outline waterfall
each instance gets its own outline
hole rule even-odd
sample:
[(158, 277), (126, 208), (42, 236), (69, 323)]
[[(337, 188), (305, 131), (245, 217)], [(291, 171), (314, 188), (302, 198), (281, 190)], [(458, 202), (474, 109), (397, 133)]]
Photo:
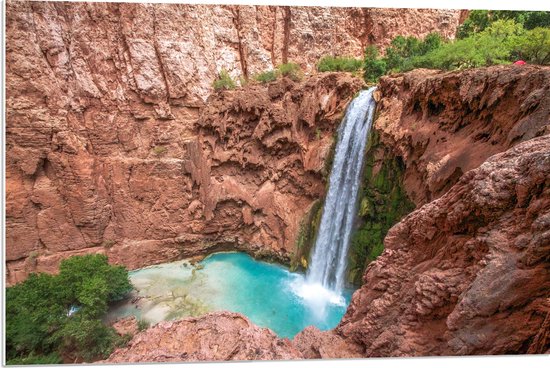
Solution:
[(325, 288), (340, 293), (344, 284), (347, 262), (347, 257), (352, 229), (356, 210), (356, 205), (365, 148), (369, 131), (373, 122), (375, 107), (375, 101), (373, 96), (376, 86), (362, 92), (350, 103), (338, 132), (338, 137), (334, 159), (330, 177), (328, 193), (324, 205), (321, 221), (306, 280), (307, 284), (320, 284)]

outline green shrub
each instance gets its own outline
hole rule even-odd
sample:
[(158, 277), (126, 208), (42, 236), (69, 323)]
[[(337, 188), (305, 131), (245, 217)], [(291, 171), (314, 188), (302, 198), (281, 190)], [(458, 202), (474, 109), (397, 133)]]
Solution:
[(441, 36), (437, 33), (430, 33), (422, 40), (416, 38), (412, 36), (408, 37), (398, 36), (393, 39), (390, 46), (386, 50), (386, 55), (383, 59), (385, 62), (388, 71), (399, 72), (407, 71), (412, 69), (415, 67), (414, 58), (423, 55), (440, 47), (443, 42)]
[(138, 320), (138, 325), (137, 323), (138, 331), (142, 331), (148, 328), (149, 328), (150, 325), (149, 322), (148, 322), (144, 320)]
[(233, 79), (232, 79), (227, 71), (223, 69), (224, 70), (221, 70), (217, 79), (213, 81), (213, 86), (215, 90), (224, 90), (235, 89), (236, 85)]
[(108, 357), (113, 350), (119, 337), (113, 328), (107, 326), (99, 319), (89, 319), (84, 316), (76, 313), (73, 318), (68, 318), (66, 323), (58, 330), (53, 335), (60, 340), (60, 350), (70, 352), (88, 362), (98, 359)]
[(373, 45), (367, 47), (365, 51), (364, 68), (364, 77), (365, 81), (370, 82), (376, 82), (379, 78), (381, 76), (385, 74), (387, 69), (386, 63), (384, 60), (378, 59), (378, 49)]
[(440, 47), (424, 55), (413, 60), (413, 65), (418, 66), (439, 69), (445, 69), (450, 70), (509, 63), (515, 59), (521, 53), (522, 45), (525, 35), (525, 30), (521, 25), (512, 20), (499, 20), (494, 23), (483, 31), (466, 38), (458, 40), (454, 42), (444, 44)]
[(325, 56), (318, 62), (317, 67), (318, 72), (327, 72), (331, 71), (344, 72), (354, 72), (359, 71), (362, 67), (362, 61), (354, 58), (348, 57), (343, 57)]
[(518, 58), (524, 59), (525, 61), (536, 64), (546, 65), (550, 65), (550, 28), (546, 28), (538, 27), (526, 32), (518, 41), (514, 50)]
[(426, 68), (449, 70), (462, 69), (510, 63), (519, 59), (523, 59), (529, 63), (546, 65), (550, 64), (550, 12), (477, 11), (472, 11), (469, 18), (463, 25), (459, 32), (459, 39), (446, 43), (438, 33), (430, 33), (423, 40), (412, 37), (397, 36), (392, 41), (386, 52), (384, 57), (379, 57), (377, 49), (373, 46), (367, 47), (365, 51), (364, 78), (366, 82), (376, 82), (381, 75), (390, 72), (405, 72), (419, 67)]
[(48, 355), (42, 355), (38, 356), (30, 355), (25, 357), (19, 358), (14, 358), (7, 361), (7, 365), (26, 365), (37, 364), (41, 365), (54, 364), (59, 364), (63, 363), (61, 357), (56, 353), (52, 353)]
[(277, 79), (277, 72), (274, 70), (269, 70), (271, 71), (267, 71), (260, 73), (254, 77), (255, 80), (261, 83), (266, 83), (274, 81)]
[(546, 11), (509, 11), (487, 10), (472, 10), (467, 18), (457, 31), (457, 37), (460, 39), (466, 38), (483, 31), (489, 27), (495, 22), (501, 20), (512, 20), (520, 25), (527, 30), (529, 30), (540, 27), (550, 27), (550, 12)]
[(287, 77), (295, 81), (300, 81), (303, 77), (301, 69), (299, 65), (295, 63), (285, 63), (287, 64), (282, 64), (277, 67), (279, 74), (283, 76), (283, 77)]
[(35, 361), (54, 359), (56, 355), (72, 355), (86, 359), (105, 357), (116, 342), (116, 334), (112, 328), (103, 325), (101, 318), (107, 310), (108, 303), (123, 298), (132, 288), (128, 278), (128, 272), (124, 267), (108, 265), (106, 255), (85, 255), (72, 257), (61, 262), (59, 275), (32, 274), (23, 282), (6, 289), (6, 342), (7, 358), (10, 362)]

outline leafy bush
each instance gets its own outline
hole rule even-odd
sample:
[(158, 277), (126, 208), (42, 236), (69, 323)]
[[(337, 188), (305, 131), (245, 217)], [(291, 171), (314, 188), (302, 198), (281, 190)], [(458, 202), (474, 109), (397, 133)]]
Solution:
[(492, 23), (490, 27), (479, 33), (452, 43), (447, 43), (422, 57), (413, 60), (413, 64), (417, 66), (441, 69), (457, 69), (509, 63), (519, 58), (523, 58), (530, 62), (540, 64), (546, 64), (550, 62), (550, 29), (544, 28), (536, 28), (527, 32), (520, 23), (513, 20), (500, 20)]
[(341, 72), (356, 72), (362, 68), (362, 61), (354, 58), (348, 57), (343, 57), (325, 56), (318, 62), (317, 66), (317, 70), (320, 72), (336, 71)]
[(378, 59), (378, 49), (374, 46), (368, 46), (365, 51), (364, 68), (364, 77), (365, 81), (370, 82), (376, 82), (380, 76), (384, 75), (387, 70), (386, 61), (384, 60)]
[(61, 357), (56, 353), (50, 353), (52, 354), (38, 356), (30, 355), (26, 357), (20, 358), (14, 358), (7, 361), (7, 365), (26, 365), (37, 364), (41, 365), (52, 364), (59, 364), (63, 363)]
[(379, 77), (388, 72), (402, 72), (421, 67), (426, 68), (449, 70), (470, 68), (509, 63), (519, 59), (523, 59), (530, 63), (546, 65), (550, 63), (550, 28), (536, 27), (532, 29), (526, 29), (523, 24), (534, 24), (545, 23), (549, 12), (523, 12), (524, 19), (519, 23), (515, 18), (522, 19), (520, 15), (508, 15), (515, 12), (508, 12), (498, 13), (501, 19), (495, 20), (487, 15), (487, 11), (473, 11), (470, 17), (469, 35), (452, 42), (445, 42), (438, 33), (430, 33), (422, 40), (412, 37), (397, 36), (392, 41), (384, 57), (379, 57), (377, 49), (373, 46), (369, 46), (365, 51), (364, 79), (368, 82), (376, 82)]
[(529, 30), (540, 27), (550, 27), (550, 12), (546, 11), (508, 11), (486, 10), (472, 10), (468, 17), (460, 27), (457, 32), (457, 37), (460, 39), (466, 38), (483, 31), (497, 21), (502, 20), (512, 20), (521, 25), (527, 30)]
[(221, 70), (217, 79), (213, 81), (213, 86), (215, 90), (220, 90), (235, 89), (236, 85), (234, 81), (226, 70)]
[(525, 33), (525, 35), (521, 38), (516, 46), (516, 51), (520, 58), (522, 58), (528, 62), (536, 64), (546, 65), (550, 65), (550, 28), (537, 27)]
[(148, 328), (149, 328), (150, 324), (145, 320), (141, 320), (141, 318), (138, 322), (137, 327), (138, 327), (138, 331), (142, 331)]
[(416, 38), (411, 36), (409, 37), (398, 36), (393, 39), (390, 47), (387, 48), (385, 57), (384, 58), (388, 71), (393, 71), (398, 72), (411, 70), (415, 67), (413, 58), (423, 55), (440, 47), (443, 42), (441, 36), (437, 33), (430, 33), (422, 40)]
[(266, 83), (274, 81), (277, 79), (277, 72), (274, 70), (269, 70), (271, 71), (266, 71), (259, 74), (254, 77), (255, 80), (261, 83)]
[(277, 67), (279, 74), (283, 76), (283, 77), (287, 77), (295, 81), (300, 81), (302, 78), (302, 73), (299, 65), (294, 63), (285, 63), (287, 64), (282, 64)]
[(87, 255), (72, 257), (61, 262), (59, 275), (32, 274), (23, 282), (6, 289), (6, 339), (7, 357), (11, 365), (17, 362), (40, 363), (44, 360), (54, 360), (57, 355), (72, 355), (86, 360), (106, 356), (117, 341), (118, 337), (112, 328), (103, 325), (100, 319), (107, 309), (108, 303), (123, 298), (131, 289), (127, 270), (120, 266), (109, 266), (106, 255)]

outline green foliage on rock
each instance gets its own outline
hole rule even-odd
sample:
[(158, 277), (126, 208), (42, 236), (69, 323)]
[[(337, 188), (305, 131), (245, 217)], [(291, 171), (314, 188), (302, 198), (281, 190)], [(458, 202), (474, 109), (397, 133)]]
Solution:
[(364, 72), (363, 76), (366, 82), (376, 82), (380, 77), (386, 73), (387, 69), (386, 61), (382, 59), (379, 59), (378, 54), (379, 56), (378, 50), (376, 46), (369, 46), (365, 49), (364, 66)]
[(277, 79), (277, 71), (273, 70), (271, 70), (260, 73), (254, 77), (255, 80), (261, 83), (266, 83), (274, 81)]
[(302, 221), (296, 242), (296, 251), (291, 260), (290, 268), (292, 272), (300, 269), (305, 270), (308, 266), (307, 261), (308, 263), (310, 252), (313, 247), (320, 223), (323, 207), (323, 201), (320, 199), (314, 202), (309, 212), (304, 217)]
[(488, 10), (472, 10), (467, 18), (457, 31), (457, 37), (461, 39), (472, 36), (474, 34), (481, 32), (490, 26), (495, 22), (501, 20), (512, 20), (520, 25), (527, 30), (530, 30), (539, 27), (550, 27), (550, 12), (546, 11), (510, 11)]
[(28, 364), (55, 361), (62, 355), (87, 360), (106, 357), (118, 341), (118, 337), (112, 328), (105, 326), (100, 319), (107, 310), (108, 303), (123, 298), (132, 288), (125, 267), (108, 265), (106, 255), (86, 255), (72, 257), (61, 262), (59, 275), (39, 274), (32, 274), (23, 282), (6, 289), (6, 343), (8, 364)]
[(388, 71), (404, 71), (414, 68), (414, 58), (423, 55), (440, 47), (443, 42), (442, 38), (439, 34), (434, 32), (429, 34), (422, 40), (411, 36), (409, 37), (398, 36), (393, 39), (390, 46), (386, 50), (386, 55), (383, 59), (385, 62)]
[(481, 32), (452, 43), (445, 43), (439, 48), (421, 57), (415, 59), (412, 63), (416, 66), (440, 69), (459, 69), (509, 63), (518, 59), (524, 59), (528, 62), (536, 64), (550, 64), (550, 28), (537, 28), (530, 30), (525, 30), (522, 25), (512, 20), (498, 20)]
[(287, 77), (295, 81), (299, 81), (302, 79), (303, 75), (301, 69), (299, 65), (295, 63), (291, 62), (279, 65), (277, 69), (279, 74), (283, 76), (283, 77)]
[(227, 90), (234, 89), (236, 88), (236, 84), (234, 80), (232, 79), (227, 71), (223, 69), (224, 70), (221, 70), (217, 79), (213, 81), (213, 86), (215, 90)]
[(532, 64), (550, 65), (550, 12), (484, 11), (471, 11), (469, 17), (458, 31), (458, 39), (453, 41), (446, 41), (438, 33), (431, 33), (424, 38), (398, 36), (393, 39), (384, 56), (379, 56), (375, 46), (368, 46), (365, 51), (364, 66), (364, 79), (368, 82), (376, 82), (383, 74), (404, 72), (417, 68), (426, 68), (446, 70), (453, 70), (479, 67), (502, 64), (509, 64), (520, 59)]
[(550, 65), (550, 28), (537, 27), (526, 33), (517, 48), (516, 53), (521, 58), (530, 63), (544, 65)]
[(48, 355), (43, 355), (37, 356), (31, 355), (24, 357), (18, 358), (14, 358), (7, 361), (7, 365), (30, 365), (34, 364), (41, 365), (55, 364), (59, 364), (63, 363), (62, 359), (57, 353), (53, 353)]
[(373, 130), (366, 152), (366, 159), (359, 202), (358, 215), (359, 228), (354, 232), (351, 241), (349, 255), (349, 267), (348, 280), (355, 284), (360, 284), (364, 270), (368, 264), (376, 259), (384, 250), (383, 241), (389, 229), (403, 217), (414, 209), (414, 204), (409, 200), (402, 184), (404, 168), (402, 162), (397, 158), (392, 157), (379, 142), (378, 134)]
[(363, 63), (361, 60), (350, 57), (324, 56), (317, 64), (317, 70), (320, 72), (356, 72), (362, 69)]

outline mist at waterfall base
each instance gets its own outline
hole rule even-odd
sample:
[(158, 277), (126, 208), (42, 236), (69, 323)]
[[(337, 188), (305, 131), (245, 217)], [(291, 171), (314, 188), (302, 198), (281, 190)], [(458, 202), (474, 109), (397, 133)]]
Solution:
[(272, 329), (278, 336), (291, 338), (306, 327), (313, 325), (321, 330), (327, 330), (335, 327), (341, 319), (349, 303), (352, 291), (345, 286), (347, 258), (355, 214), (365, 148), (375, 109), (374, 87), (358, 94), (349, 105), (339, 129), (332, 169), (320, 224), (307, 275), (290, 272), (284, 267), (255, 260), (243, 253), (219, 253), (209, 256), (196, 267), (184, 261), (154, 266), (131, 272), (130, 276), (140, 298), (135, 304), (127, 301), (112, 308), (108, 318), (112, 319), (132, 314), (150, 323), (192, 316), (199, 316), (211, 311), (227, 310), (244, 314), (255, 324)]
[(209, 312), (226, 310), (243, 314), (258, 326), (270, 328), (280, 337), (291, 338), (306, 327), (312, 325), (322, 330), (334, 328), (340, 321), (349, 303), (353, 290), (345, 289), (342, 295), (334, 295), (334, 302), (324, 306), (322, 316), (314, 307), (295, 292), (295, 288), (305, 284), (304, 275), (291, 272), (285, 267), (255, 260), (245, 253), (215, 253), (194, 266), (185, 261), (181, 261), (153, 266), (130, 272), (130, 278), (136, 290), (137, 301), (124, 301), (112, 307), (106, 319), (112, 321), (118, 318), (133, 315), (152, 324), (162, 321), (203, 315)]

